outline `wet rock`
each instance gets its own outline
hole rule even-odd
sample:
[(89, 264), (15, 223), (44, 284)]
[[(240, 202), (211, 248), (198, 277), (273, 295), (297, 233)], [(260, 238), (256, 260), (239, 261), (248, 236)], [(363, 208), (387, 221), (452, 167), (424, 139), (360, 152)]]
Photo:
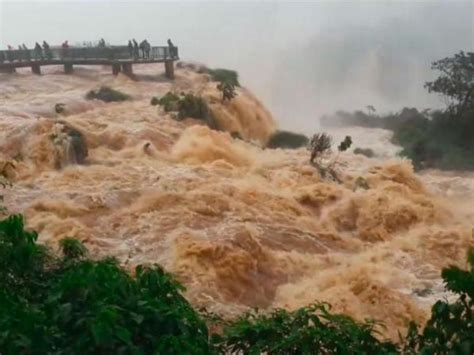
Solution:
[(433, 294), (433, 292), (431, 288), (419, 288), (421, 289), (416, 289), (412, 292), (417, 296), (422, 297), (426, 297)]
[(67, 123), (60, 121), (54, 126), (54, 132), (51, 136), (52, 141), (55, 148), (55, 167), (59, 169), (72, 164), (84, 164), (88, 155), (88, 148), (83, 134), (78, 130)]

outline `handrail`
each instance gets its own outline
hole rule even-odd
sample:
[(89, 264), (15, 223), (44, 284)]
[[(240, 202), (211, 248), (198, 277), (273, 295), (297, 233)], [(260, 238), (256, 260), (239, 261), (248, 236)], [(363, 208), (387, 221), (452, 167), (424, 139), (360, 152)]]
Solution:
[(71, 47), (67, 48), (57, 47), (53, 47), (49, 50), (42, 49), (41, 52), (33, 49), (23, 50), (18, 49), (10, 50), (4, 50), (0, 51), (0, 63), (8, 62), (10, 63), (21, 62), (53, 61), (58, 60), (62, 61), (87, 60), (106, 60), (110, 61), (123, 60), (131, 60), (138, 61), (142, 59), (149, 60), (175, 60), (179, 58), (178, 53), (178, 47), (161, 46), (151, 47), (148, 58), (140, 49), (138, 54), (134, 51), (130, 51), (128, 46), (109, 46), (107, 47)]

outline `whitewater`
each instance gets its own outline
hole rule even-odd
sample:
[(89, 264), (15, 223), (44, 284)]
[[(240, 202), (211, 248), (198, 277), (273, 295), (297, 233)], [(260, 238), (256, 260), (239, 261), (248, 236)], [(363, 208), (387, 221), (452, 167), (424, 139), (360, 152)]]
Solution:
[[(474, 244), (472, 235), (474, 174), (431, 171), (414, 173), (409, 161), (398, 157), (399, 148), (391, 143), (389, 131), (352, 127), (329, 130), (336, 143), (347, 135), (352, 135), (353, 149), (339, 154), (337, 168), (343, 183), (327, 180), (310, 164), (308, 150), (263, 149), (265, 142), (278, 127), (268, 110), (249, 90), (238, 87), (238, 96), (229, 103), (222, 103), (216, 86), (198, 65), (180, 65), (174, 81), (166, 80), (161, 65), (136, 66), (134, 79), (122, 75), (112, 76), (109, 68), (77, 67), (73, 75), (66, 75), (57, 67), (44, 68), (42, 77), (23, 70), (14, 75), (0, 74), (0, 169), (13, 185), (1, 190), (8, 213), (24, 213), (28, 227), (39, 232), (41, 242), (57, 250), (57, 241), (66, 236), (76, 237), (85, 243), (93, 257), (114, 256), (131, 271), (138, 264), (161, 264), (186, 286), (186, 297), (195, 305), (231, 317), (253, 308), (283, 307), (291, 310), (318, 300), (329, 302), (334, 310), (361, 319), (372, 318), (385, 322), (384, 334), (396, 339), (412, 319), (422, 324), (435, 300), (446, 296), (440, 277), (440, 268), (452, 264), (463, 266), (467, 249)], [(154, 96), (161, 96), (170, 91), (199, 94), (207, 100), (221, 130), (215, 132), (193, 118), (179, 121), (149, 101)], [(86, 92), (106, 85), (131, 95), (132, 100), (118, 103), (85, 100)], [(75, 164), (69, 155), (71, 143), (66, 131), (73, 127), (86, 141), (88, 154), (85, 164)], [(374, 149), (375, 158), (353, 154), (355, 147)], [(54, 108), (57, 103), (64, 103), (65, 113), (56, 114)], [(244, 140), (231, 138), (236, 131)]]

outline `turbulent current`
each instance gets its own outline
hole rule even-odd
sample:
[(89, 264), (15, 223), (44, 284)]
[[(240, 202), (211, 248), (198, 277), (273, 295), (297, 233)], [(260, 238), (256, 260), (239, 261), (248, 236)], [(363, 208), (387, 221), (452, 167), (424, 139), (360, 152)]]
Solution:
[[(113, 255), (129, 268), (141, 263), (160, 263), (187, 287), (186, 296), (192, 303), (232, 317), (252, 307), (282, 307), (293, 309), (318, 300), (330, 302), (334, 309), (361, 319), (372, 318), (385, 321), (387, 335), (394, 338), (412, 319), (423, 323), (434, 300), (446, 297), (440, 277), (441, 268), (449, 264), (464, 265), (466, 249), (472, 244), (472, 229), (474, 180), (472, 175), (429, 171), (415, 175), (409, 162), (396, 157), (398, 148), (390, 144), (390, 134), (384, 130), (354, 128), (332, 130), (335, 141), (346, 135), (352, 135), (354, 147), (372, 148), (377, 155), (371, 159), (348, 152), (339, 154), (337, 169), (343, 182), (337, 183), (322, 178), (309, 161), (308, 150), (261, 149), (262, 145), (277, 127), (268, 111), (249, 91), (239, 87), (237, 97), (229, 103), (222, 103), (214, 82), (191, 66), (177, 68), (175, 82), (164, 79), (161, 66), (150, 65), (136, 68), (135, 80), (122, 76), (112, 77), (109, 68), (76, 68), (75, 75), (64, 75), (56, 68), (45, 68), (41, 77), (25, 71), (12, 75), (0, 74), (0, 169), (13, 184), (2, 191), (8, 213), (24, 213), (29, 227), (40, 232), (40, 241), (56, 248), (56, 241), (65, 236), (74, 236), (84, 241), (93, 256)], [(151, 97), (164, 95), (169, 90), (199, 94), (206, 98), (222, 131), (213, 131), (192, 118), (179, 121), (150, 103)], [(85, 100), (86, 91), (107, 85), (132, 96), (132, 100), (120, 103), (107, 103)], [(65, 112), (57, 115), (53, 109), (57, 103), (65, 103)], [(231, 138), (230, 132), (239, 132), (244, 140)]]

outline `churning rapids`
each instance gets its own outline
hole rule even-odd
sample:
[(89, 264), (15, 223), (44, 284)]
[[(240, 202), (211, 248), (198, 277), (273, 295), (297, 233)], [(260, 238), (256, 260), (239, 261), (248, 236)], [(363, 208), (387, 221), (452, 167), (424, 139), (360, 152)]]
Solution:
[[(369, 317), (385, 321), (387, 335), (393, 337), (412, 319), (422, 323), (433, 301), (445, 296), (440, 278), (440, 268), (449, 264), (464, 265), (465, 253), (472, 241), (472, 235), (474, 177), (468, 174), (450, 174), (433, 171), (415, 175), (409, 162), (396, 158), (397, 147), (390, 144), (390, 134), (384, 130), (355, 128), (332, 130), (333, 137), (352, 136), (355, 147), (372, 148), (378, 155), (371, 159), (346, 151), (339, 156), (342, 184), (324, 180), (310, 163), (307, 150), (267, 150), (259, 148), (276, 128), (271, 115), (251, 93), (241, 87), (232, 103), (222, 104), (215, 83), (189, 66), (177, 69), (175, 82), (165, 81), (161, 66), (136, 67), (136, 81), (124, 76), (112, 77), (109, 68), (77, 68), (74, 75), (63, 75), (58, 68), (46, 68), (43, 76), (35, 76), (26, 71), (13, 75), (0, 75), (0, 166), (12, 182), (12, 187), (2, 190), (9, 213), (24, 213), (29, 227), (40, 232), (40, 241), (52, 245), (64, 236), (74, 236), (84, 241), (94, 256), (113, 255), (130, 268), (139, 263), (160, 263), (187, 286), (186, 296), (194, 304), (231, 316), (252, 307), (285, 307), (291, 309), (319, 300), (331, 303), (334, 309), (361, 319)], [(206, 97), (223, 132), (213, 131), (191, 119), (178, 122), (149, 102), (152, 96), (161, 96), (170, 90), (192, 92)], [(107, 85), (131, 95), (132, 101), (108, 104), (84, 99), (86, 91)], [(78, 158), (70, 154), (74, 136), (67, 133), (72, 129), (78, 131), (87, 144), (88, 156), (83, 164), (74, 164)], [(60, 117), (54, 113), (55, 103), (64, 103), (66, 111)], [(239, 132), (249, 143), (232, 138), (228, 132)], [(9, 160), (15, 160), (15, 169), (3, 163)], [(369, 188), (358, 186), (361, 177)]]

